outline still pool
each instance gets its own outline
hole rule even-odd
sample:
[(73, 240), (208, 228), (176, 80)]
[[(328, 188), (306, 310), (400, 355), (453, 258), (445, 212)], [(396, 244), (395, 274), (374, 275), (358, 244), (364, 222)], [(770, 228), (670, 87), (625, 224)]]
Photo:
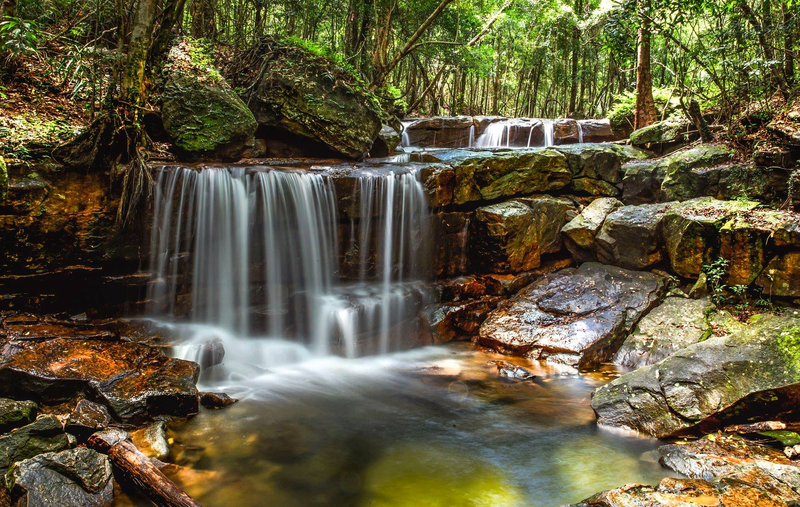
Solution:
[(187, 468), (174, 474), (175, 479), (205, 506), (371, 506), (375, 507), (462, 506), (554, 506), (581, 500), (601, 490), (633, 482), (656, 483), (668, 473), (650, 456), (658, 441), (598, 429), (589, 403), (592, 390), (612, 378), (613, 373), (575, 374), (525, 360), (512, 360), (538, 376), (530, 381), (511, 381), (500, 377), (491, 361), (512, 359), (478, 350), (467, 343), (358, 359), (322, 358), (302, 361), (244, 375), (233, 360), (215, 372), (217, 380), (201, 379), (202, 389), (226, 392), (242, 401), (224, 410), (203, 410), (197, 417), (171, 428), (174, 462)]

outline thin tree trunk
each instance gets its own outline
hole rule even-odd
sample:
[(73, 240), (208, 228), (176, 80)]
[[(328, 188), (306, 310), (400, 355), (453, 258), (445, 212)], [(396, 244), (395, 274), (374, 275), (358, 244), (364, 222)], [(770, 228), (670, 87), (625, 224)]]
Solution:
[(650, 48), (651, 38), (649, 18), (650, 0), (638, 0), (639, 24), (637, 50), (636, 97), (634, 129), (640, 129), (653, 123), (658, 119), (652, 92), (652, 74)]

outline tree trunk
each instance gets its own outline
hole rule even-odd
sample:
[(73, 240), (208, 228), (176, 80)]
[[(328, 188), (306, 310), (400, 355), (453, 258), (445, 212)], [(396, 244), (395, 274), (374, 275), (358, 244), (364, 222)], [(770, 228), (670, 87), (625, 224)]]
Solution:
[(571, 81), (568, 111), (571, 114), (576, 112), (577, 106), (578, 87), (579, 81), (579, 64), (580, 42), (581, 35), (579, 25), (580, 17), (583, 9), (582, 0), (576, 0), (574, 6), (575, 25), (573, 28), (571, 50), (572, 48), (571, 75)]
[(650, 48), (651, 36), (649, 19), (651, 0), (638, 0), (639, 24), (638, 33), (637, 56), (636, 91), (636, 99), (634, 129), (640, 129), (653, 123), (658, 119), (652, 92), (652, 74)]
[(216, 28), (214, 7), (212, 1), (208, 0), (193, 0), (190, 9), (190, 13), (192, 17), (191, 32), (191, 36), (195, 38), (206, 38), (214, 41), (216, 35)]

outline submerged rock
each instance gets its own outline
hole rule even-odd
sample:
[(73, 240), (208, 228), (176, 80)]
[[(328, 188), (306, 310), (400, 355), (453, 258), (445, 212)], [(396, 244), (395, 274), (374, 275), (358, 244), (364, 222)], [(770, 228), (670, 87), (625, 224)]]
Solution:
[(102, 402), (109, 408), (114, 416), (124, 421), (143, 420), (160, 414), (185, 415), (196, 413), (198, 409), (198, 394), (195, 386), (199, 369), (195, 363), (166, 357), (161, 350), (130, 342), (107, 342), (54, 339), (32, 345), (18, 352), (0, 364), (0, 391), (16, 396), (27, 397), (48, 402), (62, 402), (79, 393)]
[(70, 442), (60, 422), (55, 416), (49, 415), (39, 417), (36, 421), (16, 429), (7, 434), (0, 436), (0, 471), (4, 471), (17, 461), (33, 457), (43, 453), (60, 451), (70, 447)]
[(194, 157), (209, 156), (238, 159), (248, 144), (251, 144), (257, 125), (255, 118), (246, 105), (210, 63), (198, 64), (192, 53), (198, 49), (191, 47), (194, 43), (184, 39), (171, 50), (166, 68), (167, 77), (162, 97), (162, 118), (166, 132), (175, 145), (182, 151)]
[(513, 298), (500, 304), (481, 326), (478, 342), (504, 353), (542, 359), (578, 367), (588, 367), (610, 359), (641, 316), (648, 311), (660, 300), (664, 287), (664, 279), (651, 273), (629, 271), (620, 268), (587, 262), (577, 269), (568, 269), (544, 276), (521, 291)]
[(224, 408), (234, 404), (239, 401), (231, 397), (225, 393), (206, 392), (201, 394), (200, 402), (205, 408), (214, 409)]
[(13, 499), (17, 505), (44, 507), (105, 507), (113, 501), (114, 493), (111, 464), (107, 456), (86, 448), (78, 448), (57, 453), (47, 453), (16, 463), (9, 471), (6, 479)]
[(19, 401), (2, 398), (0, 398), (0, 433), (4, 433), (18, 427), (23, 426), (33, 421), (38, 411), (38, 405), (31, 401)]
[(506, 361), (489, 361), (489, 364), (495, 367), (498, 376), (514, 380), (530, 380), (536, 377), (536, 376), (526, 369), (522, 367)]
[(659, 438), (708, 431), (729, 424), (749, 422), (755, 419), (797, 418), (800, 414), (795, 401), (800, 394), (800, 314), (761, 317), (742, 330), (727, 336), (713, 337), (680, 350), (662, 361), (627, 374), (596, 390), (591, 403), (600, 424), (636, 430)]

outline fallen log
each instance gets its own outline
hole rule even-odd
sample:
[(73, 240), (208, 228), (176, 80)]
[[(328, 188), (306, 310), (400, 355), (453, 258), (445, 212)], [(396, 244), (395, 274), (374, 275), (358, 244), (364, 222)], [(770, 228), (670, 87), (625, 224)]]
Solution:
[(117, 429), (110, 429), (94, 433), (87, 442), (87, 446), (97, 451), (108, 455), (116, 472), (120, 473), (122, 479), (132, 483), (153, 502), (160, 507), (201, 507), (201, 505), (162, 473), (154, 463), (142, 453), (138, 449), (131, 441), (130, 436), (127, 432)]

